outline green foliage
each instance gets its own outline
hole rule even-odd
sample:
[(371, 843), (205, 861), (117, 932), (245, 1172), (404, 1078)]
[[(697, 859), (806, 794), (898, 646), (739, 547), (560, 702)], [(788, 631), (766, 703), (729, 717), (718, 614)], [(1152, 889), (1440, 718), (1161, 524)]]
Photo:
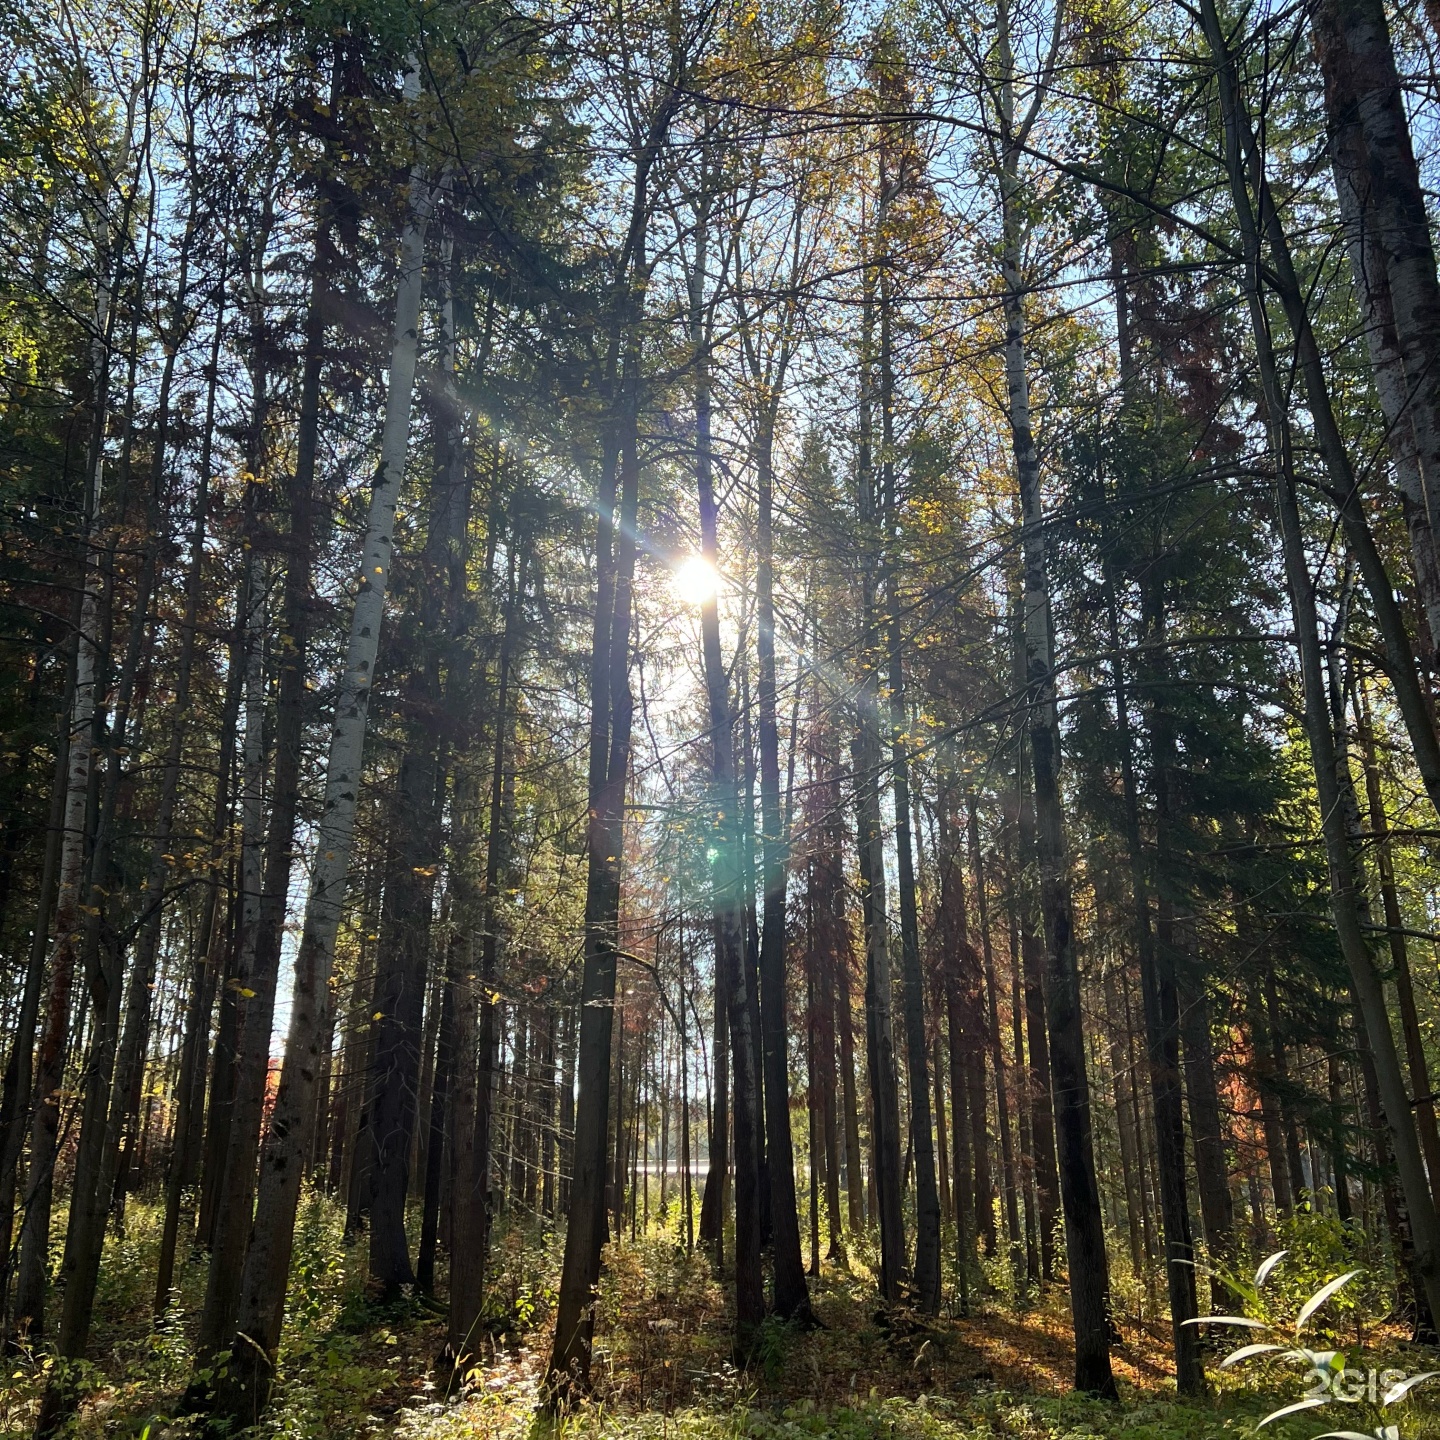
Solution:
[(778, 1316), (771, 1315), (766, 1317), (759, 1328), (754, 1345), (754, 1361), (758, 1363), (767, 1379), (773, 1382), (781, 1376), (790, 1348), (790, 1342), (797, 1330), (793, 1324)]
[(282, 1364), (293, 1355), (304, 1354), (306, 1346), (315, 1344), (315, 1337), (337, 1329), (363, 1297), (363, 1261), (344, 1240), (344, 1212), (333, 1199), (307, 1188), (298, 1214), (284, 1335), (299, 1350), (282, 1351)]
[[(1311, 1337), (1336, 1339), (1342, 1331), (1341, 1314), (1346, 1311), (1356, 1319), (1357, 1347), (1364, 1344), (1358, 1320), (1366, 1297), (1352, 1286), (1364, 1273), (1356, 1268), (1328, 1277), (1295, 1305), (1283, 1291), (1294, 1291), (1308, 1260), (1312, 1267), (1318, 1257), (1337, 1248), (1335, 1237), (1320, 1232), (1308, 1234), (1309, 1256), (1301, 1256), (1287, 1287), (1271, 1283), (1284, 1272), (1290, 1253), (1283, 1250), (1266, 1257), (1251, 1276), (1213, 1272), (1243, 1305), (1242, 1313), (1203, 1317), (1189, 1322), (1241, 1330), (1244, 1342), (1219, 1361), (1221, 1370), (1257, 1361), (1272, 1371), (1276, 1363), (1304, 1369), (1304, 1395), (1275, 1407), (1258, 1422), (1257, 1429), (1335, 1404), (1366, 1406), (1376, 1425), (1374, 1440), (1398, 1440), (1398, 1429), (1384, 1423), (1388, 1407), (1405, 1402), (1414, 1389), (1440, 1373), (1411, 1366), (1382, 1368), (1385, 1358), (1367, 1353), (1315, 1348)], [(1373, 1440), (1349, 1429), (1329, 1432), (1314, 1440)]]
[(498, 1235), (491, 1254), (491, 1277), (487, 1286), (482, 1319), (494, 1339), (518, 1341), (553, 1318), (563, 1254), (563, 1233), (552, 1226), (540, 1227), (509, 1225)]
[(1393, 1282), (1378, 1248), (1359, 1225), (1342, 1222), (1333, 1213), (1298, 1210), (1278, 1223), (1278, 1239), (1288, 1254), (1267, 1285), (1267, 1294), (1277, 1314), (1296, 1313), (1309, 1297), (1340, 1273), (1358, 1270), (1355, 1280), (1334, 1298), (1314, 1324), (1317, 1335), (1338, 1340), (1367, 1320), (1378, 1321), (1388, 1313), (1393, 1299)]

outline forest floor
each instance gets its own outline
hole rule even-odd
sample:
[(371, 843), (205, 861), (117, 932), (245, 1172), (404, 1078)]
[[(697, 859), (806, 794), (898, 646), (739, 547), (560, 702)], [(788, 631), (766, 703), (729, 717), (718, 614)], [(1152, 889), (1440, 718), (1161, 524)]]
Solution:
[[(998, 1294), (977, 1298), (968, 1317), (878, 1311), (863, 1256), (844, 1267), (828, 1263), (811, 1283), (819, 1327), (808, 1330), (768, 1321), (749, 1367), (735, 1367), (723, 1291), (706, 1260), (660, 1234), (609, 1252), (597, 1334), (594, 1399), (555, 1420), (537, 1408), (560, 1252), (554, 1235), (510, 1231), (500, 1239), (480, 1358), (457, 1395), (437, 1384), (432, 1364), (444, 1340), (444, 1316), (420, 1299), (381, 1308), (364, 1295), (364, 1246), (344, 1244), (338, 1210), (316, 1198), (303, 1211), (275, 1403), (257, 1434), (306, 1440), (359, 1440), (392, 1435), (408, 1440), (891, 1440), (1213, 1440), (1222, 1435), (1251, 1440), (1266, 1412), (1305, 1393), (1295, 1369), (1243, 1374), (1206, 1367), (1224, 1383), (1213, 1400), (1180, 1402), (1170, 1377), (1168, 1320), (1122, 1314), (1114, 1364), (1122, 1398), (1117, 1406), (1068, 1392), (1073, 1353), (1064, 1287), (1021, 1310)], [(191, 1369), (189, 1332), (203, 1292), (204, 1263), (196, 1258), (183, 1268), (169, 1317), (157, 1327), (149, 1317), (158, 1214), (133, 1205), (124, 1237), (109, 1241), (77, 1435), (182, 1440), (198, 1427), (174, 1414)], [(1264, 1433), (1280, 1440), (1310, 1440), (1328, 1425), (1365, 1440), (1378, 1420), (1401, 1428), (1376, 1440), (1438, 1440), (1440, 1408), (1418, 1391), (1402, 1408), (1381, 1415), (1362, 1405), (1282, 1422)], [(0, 1383), (0, 1437), (28, 1435), (48, 1364), (41, 1354), (9, 1356)], [(1402, 1344), (1394, 1327), (1375, 1325), (1352, 1363), (1399, 1366), (1411, 1373), (1437, 1363), (1433, 1352)]]

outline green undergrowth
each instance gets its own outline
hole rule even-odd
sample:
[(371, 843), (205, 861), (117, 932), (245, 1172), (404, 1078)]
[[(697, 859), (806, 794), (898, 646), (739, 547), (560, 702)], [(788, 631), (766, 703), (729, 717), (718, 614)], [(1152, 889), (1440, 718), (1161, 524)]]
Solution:
[[(596, 1404), (557, 1420), (536, 1416), (526, 1399), (517, 1405), (496, 1394), (467, 1400), (447, 1409), (415, 1410), (396, 1431), (409, 1440), (459, 1440), (482, 1436), (502, 1440), (1215, 1440), (1219, 1437), (1253, 1440), (1272, 1433), (1288, 1440), (1311, 1436), (1321, 1428), (1312, 1420), (1256, 1432), (1261, 1406), (1232, 1399), (1185, 1405), (1171, 1396), (1128, 1395), (1117, 1404), (1075, 1395), (1019, 1395), (1001, 1390), (987, 1390), (963, 1396), (883, 1397), (874, 1393), (847, 1404), (821, 1406), (805, 1398), (785, 1405), (767, 1404), (759, 1394), (727, 1405), (697, 1404), (674, 1410), (620, 1411)], [(1438, 1433), (1432, 1417), (1416, 1415), (1404, 1434), (1422, 1439)]]
[[(1060, 1286), (1022, 1309), (1001, 1289), (977, 1296), (970, 1316), (879, 1312), (863, 1248), (853, 1247), (849, 1268), (827, 1264), (811, 1286), (821, 1326), (808, 1330), (768, 1320), (745, 1367), (734, 1356), (726, 1289), (705, 1259), (662, 1230), (609, 1249), (598, 1309), (593, 1399), (556, 1417), (538, 1403), (561, 1259), (562, 1235), (552, 1224), (503, 1225), (497, 1231), (474, 1367), (456, 1383), (437, 1380), (434, 1362), (444, 1341), (443, 1308), (418, 1294), (381, 1306), (365, 1290), (365, 1243), (346, 1243), (340, 1206), (313, 1194), (302, 1206), (275, 1401), (253, 1440), (470, 1440), (983, 1440), (1311, 1440), (1328, 1429), (1372, 1430), (1355, 1407), (1333, 1406), (1256, 1430), (1261, 1416), (1303, 1393), (1303, 1376), (1274, 1363), (1217, 1372), (1220, 1347), (1208, 1353), (1215, 1395), (1202, 1403), (1177, 1401), (1168, 1372), (1168, 1323), (1120, 1311), (1123, 1340), (1114, 1353), (1122, 1400), (1116, 1405), (1066, 1393), (1072, 1362), (1067, 1296)], [(86, 1396), (72, 1427), (82, 1440), (199, 1440), (199, 1425), (176, 1415), (193, 1363), (192, 1339), (204, 1288), (204, 1257), (185, 1255), (164, 1321), (152, 1323), (150, 1287), (159, 1235), (159, 1212), (139, 1203), (130, 1207), (125, 1234), (108, 1240), (90, 1359), (75, 1377)], [(1396, 1329), (1365, 1318), (1372, 1295), (1360, 1285), (1349, 1308), (1337, 1305), (1327, 1321), (1356, 1364), (1440, 1369), (1435, 1353), (1400, 1343)], [(9, 1356), (0, 1396), (0, 1437), (27, 1435), (52, 1361), (43, 1349)], [(1295, 1233), (1295, 1288), (1353, 1259), (1346, 1235)], [(1440, 1440), (1440, 1418), (1423, 1388), (1385, 1417), (1403, 1440)]]

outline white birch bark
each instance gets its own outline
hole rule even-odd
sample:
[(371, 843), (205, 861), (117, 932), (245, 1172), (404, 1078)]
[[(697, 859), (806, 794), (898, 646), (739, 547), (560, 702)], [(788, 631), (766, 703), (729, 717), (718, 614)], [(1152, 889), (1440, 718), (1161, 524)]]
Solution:
[(1354, 156), (1340, 148), (1350, 137), (1339, 133), (1332, 136), (1333, 175), (1349, 254), (1352, 280), (1360, 307), (1373, 376), (1387, 426), (1387, 441), (1411, 545), (1414, 573), (1428, 631), (1427, 660), (1432, 664), (1440, 641), (1440, 563), (1431, 524), (1421, 455), (1414, 424), (1383, 256), (1363, 213), (1362, 199), (1354, 183)]
[[(372, 496), (341, 685), (331, 732), (324, 804), (295, 977), (291, 1019), (276, 1105), (261, 1162), (256, 1216), (244, 1274), (237, 1330), (253, 1343), (236, 1346), (236, 1355), (273, 1357), (279, 1338), (296, 1212), (322, 1060), (319, 1049), (328, 1028), (329, 985), (349, 868), (369, 703), (393, 552), (393, 528), (406, 457), (418, 346), (425, 237), (436, 191), (417, 166), (410, 179), (410, 215), (402, 237), (391, 360), (381, 443), (381, 458)], [(418, 93), (418, 78), (412, 73), (406, 93)]]

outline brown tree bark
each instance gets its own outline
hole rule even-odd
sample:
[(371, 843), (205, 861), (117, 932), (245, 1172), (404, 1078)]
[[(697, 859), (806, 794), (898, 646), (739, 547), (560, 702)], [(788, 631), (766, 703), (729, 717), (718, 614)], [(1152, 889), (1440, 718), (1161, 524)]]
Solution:
[(281, 624), (285, 640), (279, 651), (271, 804), (253, 944), (242, 948), (236, 972), (226, 980), (233, 993), (234, 1059), (222, 1158), (217, 1168), (210, 1266), (196, 1344), (197, 1364), (203, 1369), (231, 1342), (238, 1313), (243, 1266), (251, 1229), (258, 1145), (268, 1068), (270, 1040), (299, 804), (306, 687), (316, 520), (315, 484), (326, 285), (317, 268), (312, 280), (305, 332), (294, 473), (286, 487), (290, 516)]
[(1406, 936), (1395, 879), (1389, 829), (1369, 707), (1361, 689), (1359, 736), (1364, 773), (1370, 835), (1400, 1013), (1403, 1040), (1414, 1101), (1415, 1121), (1436, 1205), (1440, 1205), (1440, 1132), (1437, 1128), (1435, 1105), (1417, 1007)]
[[(912, 1281), (918, 1307), (924, 1313), (937, 1314), (940, 1302), (940, 1248), (941, 1214), (936, 1169), (924, 998), (925, 986), (921, 957), (912, 830), (906, 707), (898, 593), (892, 563), (887, 581), (891, 750), (894, 797), (897, 876), (901, 916), (901, 968), (909, 1102), (909, 1142), (915, 1158), (916, 1200), (916, 1242)], [(887, 511), (893, 511), (894, 480), (889, 459), (881, 464)], [(887, 430), (890, 424), (890, 406), (882, 407)], [(884, 442), (887, 456), (894, 450), (892, 437)], [(882, 316), (882, 334), (889, 330), (889, 321)], [(888, 355), (888, 343), (882, 340), (882, 355)], [(888, 361), (882, 361), (882, 372), (888, 371)]]
[(1203, 1231), (1210, 1263), (1223, 1262), (1234, 1252), (1234, 1213), (1230, 1187), (1226, 1136), (1220, 1105), (1209, 1008), (1203, 985), (1192, 962), (1189, 974), (1181, 973), (1180, 1000), (1185, 1069), (1185, 1083)]
[[(1165, 1247), (1165, 1270), (1178, 1394), (1201, 1395), (1206, 1389), (1197, 1328), (1191, 1323), (1198, 1313), (1188, 1196), (1186, 1142), (1181, 1084), (1179, 997), (1176, 977), (1174, 904), (1162, 874), (1157, 876), (1155, 920), (1152, 928), (1151, 877), (1143, 849), (1127, 686), (1122, 655), (1113, 577), (1107, 573), (1107, 594), (1117, 726), (1145, 1029), (1145, 1045), (1153, 1113), (1159, 1195)], [(1159, 857), (1182, 853), (1176, 825), (1175, 779), (1176, 749), (1173, 725), (1164, 704), (1165, 662), (1156, 661), (1145, 678), (1156, 819), (1156, 852)], [(1147, 638), (1158, 647), (1165, 643), (1164, 599), (1159, 578), (1149, 579), (1141, 601)]]
[[(901, 1185), (901, 1137), (892, 1012), (892, 994), (883, 838), (880, 809), (880, 715), (879, 677), (873, 665), (868, 667), (859, 696), (856, 736), (852, 744), (860, 885), (866, 952), (865, 990), (866, 1050), (871, 1102), (871, 1172), (881, 1244), (879, 1290), (886, 1304), (898, 1301), (905, 1274), (905, 1249)], [(863, 632), (868, 650), (878, 642), (876, 595), (880, 509), (873, 456), (875, 276), (872, 266), (867, 266), (861, 325), (862, 332), (857, 465), (859, 476), (859, 517), (864, 554), (860, 585)]]
[(91, 809), (101, 656), (102, 488), (110, 404), (111, 345), (114, 309), (108, 256), (102, 255), (91, 338), (92, 402), (86, 461), (75, 656), (66, 703), (69, 717), (65, 788), (48, 984), (34, 1066), (29, 1152), (19, 1249), (19, 1263), (13, 1316), (18, 1327), (36, 1341), (44, 1332), (54, 1171), (59, 1145), (59, 1096), (69, 1032), (71, 998), (82, 935)]
[[(1276, 470), (1277, 514), (1304, 683), (1306, 729), (1316, 780), (1330, 883), (1332, 913), (1374, 1061), (1377, 1082), (1415, 1241), (1417, 1268), (1432, 1314), (1440, 1313), (1440, 1227), (1409, 1106), (1381, 983), (1357, 911), (1355, 873), (1341, 807), (1335, 741), (1329, 716), (1314, 593), (1299, 512), (1285, 399), (1274, 358), (1260, 277), (1260, 231), (1263, 227), (1280, 284), (1279, 292), (1297, 339), (1309, 404), (1332, 483), (1341, 498), (1342, 518), (1390, 647), (1403, 648), (1403, 635), (1391, 636), (1395, 624), (1382, 616), (1393, 596), (1365, 546), (1373, 543), (1353, 500), (1353, 475), (1330, 408), (1324, 369), (1290, 263), (1288, 247), (1269, 198), (1229, 46), (1213, 0), (1202, 0), (1202, 21), (1219, 77), (1228, 173), (1247, 260), (1248, 297)], [(1391, 667), (1397, 698), (1415, 737), (1418, 763), (1426, 733), (1434, 740), (1428, 714), (1413, 715), (1417, 704), (1404, 693), (1414, 679), (1413, 665)], [(1259, 227), (1250, 197), (1253, 185), (1261, 199)]]
[[(606, 1229), (605, 1188), (614, 1000), (616, 984), (624, 802), (629, 775), (633, 706), (629, 677), (631, 607), (640, 463), (638, 451), (639, 353), (635, 328), (643, 311), (644, 243), (649, 213), (648, 178), (679, 102), (679, 91), (670, 90), (656, 108), (636, 156), (629, 227), (617, 273), (615, 354), (625, 355), (613, 432), (601, 469), (596, 548), (596, 602), (592, 645), (590, 693), (588, 864), (577, 1064), (578, 1086), (571, 1199), (553, 1350), (547, 1370), (547, 1388), (557, 1396), (588, 1384), (593, 1320), (592, 1307)], [(617, 513), (616, 462), (620, 475)]]
[[(702, 645), (710, 727), (716, 857), (712, 890), (716, 952), (716, 1009), (724, 1008), (730, 1045), (735, 1224), (736, 1331), (738, 1348), (747, 1355), (765, 1311), (760, 1259), (761, 1235), (760, 1077), (752, 1005), (751, 968), (746, 956), (743, 883), (746, 873), (740, 832), (741, 798), (735, 770), (734, 724), (720, 644), (718, 586), (703, 603), (701, 615)], [(706, 215), (697, 231), (700, 249), (691, 276), (691, 339), (695, 360), (696, 476), (703, 560), (714, 568), (718, 561), (718, 518), (713, 486), (709, 366), (709, 332), (704, 316), (703, 280)]]
[[(70, 710), (62, 705), (44, 852), (35, 909), (36, 915), (22, 993), (0, 1099), (0, 1334), (6, 1333), (6, 1299), (9, 1295), (13, 1261), (12, 1242), (16, 1200), (31, 1107), (37, 1025), (46, 973), (51, 911), (55, 902), (67, 795)], [(67, 692), (73, 695), (75, 657), (73, 649), (67, 667)]]
[(1106, 1004), (1109, 1038), (1109, 1057), (1114, 1089), (1116, 1122), (1121, 1165), (1121, 1175), (1126, 1202), (1127, 1233), (1132, 1272), (1149, 1289), (1145, 1247), (1142, 1231), (1143, 1200), (1141, 1194), (1137, 1148), (1136, 1128), (1131, 1112), (1131, 1090), (1133, 1079), (1123, 1011), (1116, 979), (1116, 964), (1106, 965), (1102, 983)]
[(816, 748), (816, 763), (806, 824), (811, 837), (807, 868), (807, 904), (810, 917), (810, 957), (815, 974), (814, 1025), (815, 1065), (821, 1142), (824, 1150), (825, 1208), (829, 1234), (828, 1258), (843, 1265), (847, 1262), (840, 1192), (841, 1117), (839, 1112), (836, 1061), (838, 1007), (849, 1002), (850, 937), (845, 912), (844, 878), (838, 836), (840, 795), (824, 739)]
[[(1035, 862), (1035, 817), (1027, 751), (1023, 741), (1017, 746), (1016, 769), (1017, 841), (1016, 905), (1019, 918), (1019, 942), (1024, 984), (1027, 1048), (1030, 1059), (1031, 1085), (1030, 1096), (1035, 1157), (1038, 1222), (1043, 1284), (1055, 1278), (1055, 1237), (1060, 1211), (1060, 1195), (1056, 1156), (1054, 1114), (1045, 1002), (1045, 976), (1039, 936), (1036, 931), (1037, 901), (1033, 870)], [(1025, 686), (1023, 650), (1017, 643), (1015, 651), (1016, 685)], [(1018, 609), (1014, 618), (1018, 637)]]
[(805, 1321), (813, 1320), (801, 1253), (790, 1120), (786, 1006), (786, 924), (788, 837), (782, 822), (776, 679), (773, 537), (773, 423), (779, 400), (778, 387), (772, 401), (767, 399), (755, 451), (757, 466), (757, 705), (761, 807), (763, 918), (759, 949), (759, 977), (764, 1086), (766, 1165), (769, 1174), (774, 1298), (774, 1309), (783, 1317)]
[(1035, 1183), (1035, 1157), (1033, 1137), (1033, 1077), (1028, 1066), (1024, 1039), (1025, 1009), (1021, 968), (1018, 914), (1015, 907), (1013, 884), (1007, 896), (1012, 1036), (1012, 1046), (1017, 1077), (1016, 1097), (1020, 1142), (1019, 1174), (1023, 1192), (1024, 1212), (1026, 1283), (1038, 1290), (1042, 1283), (1042, 1275), (1038, 1227), (1038, 1196)]
[(973, 794), (968, 799), (968, 833), (972, 882), (976, 898), (976, 916), (981, 938), (982, 974), (992, 1068), (995, 1077), (996, 1121), (1001, 1150), (1004, 1213), (1011, 1266), (1017, 1288), (1021, 1285), (1022, 1263), (1016, 1162), (1006, 1080), (1007, 1068), (1004, 1053), (986, 886), (979, 832), (978, 810)]
[(1026, 668), (1029, 740), (1036, 810), (1036, 852), (1047, 954), (1045, 999), (1072, 1310), (1076, 1339), (1076, 1387), (1109, 1397), (1116, 1393), (1110, 1358), (1109, 1277), (1094, 1160), (1064, 820), (1059, 784), (1059, 733), (1051, 636), (1050, 601), (1038, 457), (1030, 425), (1021, 281), (1017, 263), (1006, 262), (1006, 351), (1010, 414), (1023, 517), (1024, 572), (1023, 631)]
[[(243, 618), (250, 609), (251, 570), (246, 567), (237, 599), (237, 623), (230, 642), (220, 744), (221, 768), (216, 783), (210, 827), (209, 855), (211, 871), (203, 918), (196, 937), (183, 1025), (180, 1063), (176, 1083), (176, 1112), (173, 1147), (166, 1178), (165, 1205), (153, 1311), (159, 1316), (168, 1308), (179, 1235), (179, 1218), (184, 1191), (192, 1184), (199, 1160), (211, 1018), (226, 944), (224, 909), (221, 904), (223, 854), (228, 838), (240, 704), (247, 670), (247, 631)], [(259, 429), (252, 419), (252, 436)]]
[(433, 752), (409, 747), (402, 757), (389, 817), (389, 849), (382, 905), (375, 994), (376, 1032), (368, 1082), (370, 1127), (373, 1149), (369, 1179), (369, 1273), (388, 1297), (415, 1283), (405, 1226), (405, 1207), (410, 1185), (411, 1144), (417, 1123), (422, 1031), (434, 873), (438, 860), (433, 807), (436, 784)]

